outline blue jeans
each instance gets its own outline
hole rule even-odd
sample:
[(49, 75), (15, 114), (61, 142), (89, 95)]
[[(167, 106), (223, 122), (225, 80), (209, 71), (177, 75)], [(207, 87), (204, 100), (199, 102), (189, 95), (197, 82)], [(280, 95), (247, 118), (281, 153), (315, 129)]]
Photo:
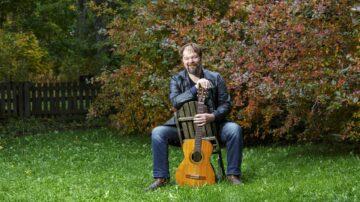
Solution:
[[(153, 158), (153, 178), (170, 178), (169, 170), (168, 151), (168, 145), (180, 145), (180, 141), (178, 135), (177, 128), (174, 126), (158, 126), (153, 129), (151, 135)], [(220, 132), (221, 142), (226, 144), (227, 152), (227, 175), (241, 175), (241, 171), (242, 153), (243, 146), (242, 129), (239, 125), (233, 122), (227, 122), (220, 124)]]

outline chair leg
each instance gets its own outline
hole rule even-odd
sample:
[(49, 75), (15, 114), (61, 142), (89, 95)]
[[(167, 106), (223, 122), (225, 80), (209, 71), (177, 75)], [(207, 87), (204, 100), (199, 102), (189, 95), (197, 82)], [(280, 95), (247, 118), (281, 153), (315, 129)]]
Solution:
[[(218, 174), (216, 172), (215, 180), (215, 181), (217, 184), (220, 180)], [(212, 163), (211, 162), (211, 166), (215, 173), (216, 171), (217, 171), (214, 167)]]
[(224, 165), (222, 157), (221, 150), (219, 150), (218, 155), (218, 179), (220, 180), (224, 179), (225, 173)]

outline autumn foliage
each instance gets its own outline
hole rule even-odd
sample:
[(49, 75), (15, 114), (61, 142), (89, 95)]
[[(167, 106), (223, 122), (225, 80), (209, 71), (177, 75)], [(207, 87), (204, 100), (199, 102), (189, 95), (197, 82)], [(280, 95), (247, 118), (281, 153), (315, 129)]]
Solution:
[(233, 101), (233, 108), (230, 118), (240, 124), (245, 130), (245, 138), (249, 139), (298, 140), (311, 140), (324, 138), (334, 135), (340, 135), (343, 139), (360, 140), (359, 125), (360, 112), (359, 107), (359, 25), (355, 19), (357, 14), (351, 11), (354, 1), (239, 1), (232, 0), (221, 1), (157, 1), (157, 3), (136, 3), (127, 8), (133, 16), (115, 19), (109, 28), (109, 33), (112, 39), (117, 45), (117, 52), (122, 62), (117, 71), (104, 73), (98, 79), (103, 85), (102, 92), (91, 110), (90, 116), (109, 116), (114, 126), (130, 132), (147, 132), (153, 127), (164, 122), (172, 115), (168, 95), (169, 77), (182, 68), (177, 50), (180, 46), (191, 41), (197, 42), (205, 48), (204, 61), (207, 68), (220, 72), (224, 76)]

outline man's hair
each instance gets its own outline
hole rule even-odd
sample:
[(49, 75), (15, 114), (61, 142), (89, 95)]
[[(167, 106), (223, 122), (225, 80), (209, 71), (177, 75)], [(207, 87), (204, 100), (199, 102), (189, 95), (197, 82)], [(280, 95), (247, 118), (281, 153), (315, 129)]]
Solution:
[(184, 47), (183, 45), (179, 51), (180, 56), (183, 57), (183, 53), (185, 49), (186, 48), (190, 46), (194, 51), (194, 52), (198, 54), (201, 59), (202, 57), (202, 51), (203, 51), (202, 47), (195, 43), (188, 43), (184, 45)]

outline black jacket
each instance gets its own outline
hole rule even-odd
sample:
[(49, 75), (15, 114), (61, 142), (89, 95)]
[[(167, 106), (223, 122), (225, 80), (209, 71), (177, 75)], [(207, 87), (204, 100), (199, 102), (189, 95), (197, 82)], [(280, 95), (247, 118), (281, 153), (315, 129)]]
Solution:
[[(213, 87), (209, 91), (207, 99), (205, 100), (205, 104), (207, 105), (209, 112), (215, 114), (215, 121), (219, 123), (226, 121), (226, 117), (229, 113), (231, 109), (231, 100), (226, 87), (224, 80), (219, 73), (210, 71), (205, 69), (203, 71), (203, 77), (211, 82)], [(197, 96), (192, 94), (190, 90), (190, 79), (188, 74), (186, 70), (183, 70), (171, 78), (170, 85), (170, 99), (172, 104), (176, 109), (180, 109), (183, 104), (189, 101), (197, 101)], [(174, 116), (163, 125), (175, 125), (175, 121)]]

